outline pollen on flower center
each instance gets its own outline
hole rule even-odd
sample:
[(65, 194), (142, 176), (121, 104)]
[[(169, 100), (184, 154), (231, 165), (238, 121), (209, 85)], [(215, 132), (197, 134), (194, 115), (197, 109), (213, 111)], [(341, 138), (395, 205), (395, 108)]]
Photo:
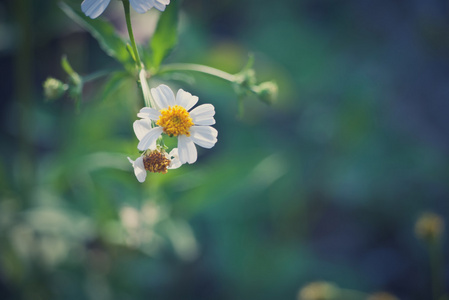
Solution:
[(167, 169), (170, 164), (171, 160), (166, 157), (165, 153), (160, 152), (156, 150), (154, 150), (149, 154), (143, 157), (143, 161), (145, 169), (148, 171), (155, 173), (167, 173)]
[(164, 132), (168, 135), (173, 136), (183, 135), (190, 136), (190, 132), (189, 131), (190, 127), (194, 125), (190, 116), (190, 115), (184, 107), (177, 105), (169, 106), (168, 109), (164, 109), (160, 110), (161, 115), (156, 123), (158, 125), (162, 127)]

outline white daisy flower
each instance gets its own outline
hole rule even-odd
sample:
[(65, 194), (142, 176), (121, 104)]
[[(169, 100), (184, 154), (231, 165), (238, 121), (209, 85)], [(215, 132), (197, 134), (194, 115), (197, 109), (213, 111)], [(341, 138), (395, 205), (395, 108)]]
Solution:
[[(82, 11), (90, 18), (94, 19), (101, 15), (109, 4), (111, 0), (84, 0), (81, 5)], [(139, 13), (144, 13), (154, 7), (160, 11), (164, 11), (166, 6), (170, 3), (170, 0), (129, 0), (130, 3), (134, 10), (135, 10)]]
[[(193, 164), (197, 159), (197, 152), (195, 144), (205, 148), (212, 148), (217, 141), (218, 131), (209, 125), (215, 124), (215, 120), (213, 117), (215, 113), (213, 104), (203, 104), (188, 112), (198, 102), (198, 97), (191, 94), (181, 89), (177, 93), (176, 97), (170, 88), (165, 85), (160, 85), (159, 87), (151, 89), (151, 93), (158, 109), (146, 107), (141, 109), (137, 116), (144, 119), (133, 122), (134, 130), (139, 140), (138, 149), (142, 151), (149, 149), (155, 146), (156, 141), (162, 133), (172, 136), (176, 136), (178, 139), (179, 158), (182, 164), (186, 163)], [(152, 128), (151, 124), (151, 120), (156, 121), (156, 127)]]
[(179, 149), (175, 148), (168, 154), (163, 150), (153, 150), (138, 158), (134, 161), (128, 157), (129, 162), (131, 163), (134, 169), (134, 172), (139, 182), (144, 182), (146, 178), (147, 171), (155, 173), (167, 173), (167, 169), (174, 169), (179, 168), (182, 164), (179, 159), (178, 150)]

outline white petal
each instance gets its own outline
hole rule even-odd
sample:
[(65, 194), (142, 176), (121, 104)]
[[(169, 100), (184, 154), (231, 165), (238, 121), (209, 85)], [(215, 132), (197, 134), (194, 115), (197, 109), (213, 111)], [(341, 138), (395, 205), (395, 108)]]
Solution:
[(144, 118), (154, 120), (158, 120), (160, 115), (161, 115), (159, 111), (155, 109), (149, 107), (145, 107), (141, 109), (137, 115), (140, 118)]
[(100, 14), (101, 15), (109, 4), (110, 0), (84, 0), (81, 4), (81, 9), (86, 15), (87, 16), (93, 19), (97, 18)]
[(132, 161), (128, 156), (128, 159), (133, 166), (135, 175), (139, 182), (144, 182), (146, 178), (146, 170), (145, 170), (142, 157), (137, 158), (136, 161)]
[(214, 125), (216, 123), (214, 118), (212, 117), (206, 117), (202, 118), (197, 118), (193, 119), (192, 117), (192, 121), (197, 125)]
[(144, 13), (150, 9), (154, 6), (154, 0), (130, 0), (130, 3), (134, 10), (135, 10), (139, 13)]
[(215, 124), (215, 120), (213, 117), (215, 114), (214, 106), (211, 104), (204, 104), (199, 106), (194, 109), (189, 113), (191, 117), (194, 124), (197, 125), (211, 125)]
[(140, 151), (143, 151), (149, 149), (155, 149), (156, 147), (156, 142), (158, 138), (162, 133), (162, 131), (163, 131), (161, 127), (156, 127), (152, 129), (140, 140), (140, 141), (137, 147)]
[(182, 164), (188, 163), (190, 164), (194, 163), (197, 159), (197, 151), (195, 146), (191, 138), (183, 135), (179, 135), (181, 136), (178, 136), (178, 144), (179, 158)]
[(164, 109), (169, 107), (167, 106), (174, 106), (175, 104), (175, 98), (174, 94), (170, 88), (167, 86), (162, 84), (157, 87), (158, 88), (153, 88), (151, 89), (151, 93), (159, 109)]
[(156, 0), (156, 2), (158, 2), (164, 5), (169, 5), (170, 4), (170, 0)]
[(181, 106), (184, 107), (187, 111), (191, 109), (198, 101), (198, 97), (197, 96), (193, 96), (192, 94), (181, 89), (179, 89), (176, 96), (176, 104)]
[(213, 147), (217, 141), (217, 139), (218, 131), (214, 128), (210, 126), (192, 126), (190, 129), (192, 141), (196, 144), (200, 146), (208, 149)]
[(164, 11), (165, 9), (165, 7), (166, 5), (162, 3), (164, 1), (160, 1), (156, 0), (154, 2), (154, 7), (160, 11)]
[(151, 120), (147, 119), (140, 119), (142, 120), (138, 120), (133, 123), (133, 128), (136, 135), (139, 140), (140, 141), (152, 128)]
[(179, 168), (182, 164), (179, 158), (178, 148), (173, 148), (168, 155), (171, 160), (170, 165), (168, 168), (169, 169), (174, 169)]

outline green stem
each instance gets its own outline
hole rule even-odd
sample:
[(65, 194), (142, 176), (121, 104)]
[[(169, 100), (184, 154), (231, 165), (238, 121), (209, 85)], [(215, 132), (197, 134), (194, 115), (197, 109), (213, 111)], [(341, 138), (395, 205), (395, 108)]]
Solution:
[(132, 28), (130, 13), (130, 5), (129, 0), (123, 0), (124, 9), (125, 11), (125, 15), (128, 32), (133, 50), (137, 61), (137, 66), (139, 69), (142, 68), (142, 63), (140, 59), (139, 53), (136, 45), (133, 33)]
[(195, 64), (181, 63), (176, 64), (169, 64), (162, 66), (158, 72), (160, 74), (172, 72), (184, 71), (193, 72), (197, 72), (217, 77), (230, 82), (236, 82), (236, 76), (232, 74), (223, 71), (207, 66)]
[(129, 0), (123, 0), (123, 2), (125, 13), (126, 22), (129, 36), (136, 61), (139, 72), (139, 77), (140, 85), (144, 98), (145, 105), (149, 107), (156, 108), (154, 101), (152, 98), (148, 84), (146, 80), (146, 73), (145, 68), (141, 61), (140, 57), (134, 37), (132, 27), (130, 13), (130, 5)]

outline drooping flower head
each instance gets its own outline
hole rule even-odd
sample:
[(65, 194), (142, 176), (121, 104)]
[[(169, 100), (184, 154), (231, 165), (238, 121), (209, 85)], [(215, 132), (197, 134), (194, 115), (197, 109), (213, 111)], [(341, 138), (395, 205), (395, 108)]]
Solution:
[(147, 175), (147, 171), (154, 173), (167, 173), (168, 169), (174, 169), (178, 168), (182, 165), (179, 159), (178, 154), (178, 150), (179, 149), (175, 148), (167, 154), (164, 149), (157, 149), (148, 151), (142, 156), (138, 158), (134, 161), (128, 157), (129, 162), (132, 164), (137, 179), (141, 183), (145, 181)]
[[(84, 0), (81, 5), (82, 11), (90, 18), (94, 19), (101, 15), (109, 4), (111, 0)], [(166, 6), (170, 3), (170, 0), (129, 0), (130, 3), (134, 10), (135, 10), (139, 13), (144, 13), (154, 7), (160, 11), (164, 11)]]
[[(165, 85), (160, 85), (159, 87), (151, 89), (151, 93), (155, 101), (157, 108), (152, 108), (146, 107), (141, 109), (137, 116), (143, 119), (134, 122), (134, 130), (139, 140), (138, 149), (142, 151), (155, 147), (156, 141), (162, 133), (166, 134), (173, 137), (177, 137), (178, 143), (179, 158), (181, 163), (194, 163), (197, 159), (197, 152), (195, 144), (205, 148), (212, 148), (217, 141), (217, 137), (218, 133), (216, 129), (210, 126), (216, 123), (213, 117), (215, 113), (214, 106), (210, 104), (204, 104), (190, 110), (197, 102), (199, 98), (181, 89), (177, 93), (176, 97), (170, 88)], [(157, 125), (156, 127), (152, 127), (152, 120)]]

